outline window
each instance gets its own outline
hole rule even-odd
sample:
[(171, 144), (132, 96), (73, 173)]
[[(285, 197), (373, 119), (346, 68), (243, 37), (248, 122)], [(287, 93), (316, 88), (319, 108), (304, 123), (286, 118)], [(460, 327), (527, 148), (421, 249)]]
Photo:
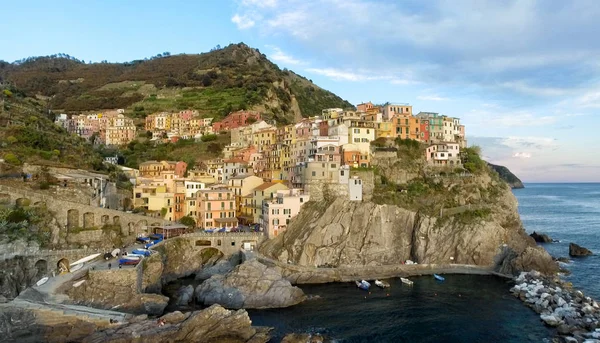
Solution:
[(231, 246), (235, 246), (235, 241), (232, 241), (231, 244)]
[(233, 202), (230, 202), (229, 208), (232, 209), (233, 209)]
[(207, 210), (209, 210), (210, 212), (211, 208), (211, 203), (209, 203), (211, 202), (207, 203)]
[(342, 170), (340, 175), (343, 176), (344, 176), (344, 171)]
[(336, 164), (331, 164), (331, 168), (336, 168)]
[(315, 177), (316, 176), (316, 172), (314, 171), (312, 171), (312, 176)]

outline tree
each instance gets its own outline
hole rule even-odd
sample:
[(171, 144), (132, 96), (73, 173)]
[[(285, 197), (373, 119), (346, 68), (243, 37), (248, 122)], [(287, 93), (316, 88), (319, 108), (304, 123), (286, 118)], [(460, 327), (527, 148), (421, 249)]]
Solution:
[(188, 216), (184, 216), (179, 220), (179, 224), (180, 223), (187, 226), (189, 228), (195, 228), (196, 224), (196, 222), (192, 217)]
[(208, 142), (217, 140), (217, 135), (213, 134), (208, 134), (201, 136), (201, 141), (204, 142)]

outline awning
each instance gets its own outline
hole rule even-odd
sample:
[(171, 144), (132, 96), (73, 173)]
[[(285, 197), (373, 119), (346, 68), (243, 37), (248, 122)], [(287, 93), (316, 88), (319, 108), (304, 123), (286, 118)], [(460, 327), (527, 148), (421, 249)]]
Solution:
[(236, 218), (217, 218), (216, 217), (215, 222), (220, 223), (233, 223), (238, 222), (238, 219)]

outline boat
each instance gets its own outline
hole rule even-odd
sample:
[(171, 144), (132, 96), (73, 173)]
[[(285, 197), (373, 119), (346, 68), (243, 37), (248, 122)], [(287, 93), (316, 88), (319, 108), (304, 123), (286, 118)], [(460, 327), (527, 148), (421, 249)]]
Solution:
[(369, 290), (369, 289), (371, 285), (370, 283), (364, 280), (359, 281), (355, 281), (356, 284), (358, 288), (365, 290)]
[(137, 265), (140, 261), (140, 259), (126, 259), (124, 258), (119, 260), (119, 265)]
[(413, 281), (410, 280), (406, 278), (402, 278), (401, 276), (400, 280), (401, 278), (402, 283), (406, 284), (410, 286), (414, 285), (413, 284)]
[(149, 237), (141, 236), (136, 238), (136, 241), (143, 243), (147, 243), (151, 240), (150, 239)]
[(117, 257), (121, 251), (121, 250), (117, 248), (118, 249), (114, 249), (111, 253), (111, 254), (113, 257)]
[(82, 280), (75, 282), (73, 285), (74, 288), (76, 288), (83, 284), (86, 280)]
[(44, 277), (35, 283), (37, 284), (35, 285), (40, 286), (46, 283), (49, 279), (48, 277)]
[(125, 256), (129, 257), (133, 257), (142, 258), (146, 256), (146, 255), (134, 253), (131, 253)]
[(137, 255), (150, 256), (151, 253), (150, 250), (144, 249), (134, 249), (131, 253)]
[(434, 278), (439, 281), (444, 281), (445, 279), (445, 278), (437, 274), (433, 274)]
[(122, 256), (121, 260), (138, 260), (138, 262), (141, 258), (140, 256), (130, 255), (125, 255), (127, 256)]
[(375, 280), (375, 285), (381, 288), (386, 288), (390, 287), (390, 284), (388, 282), (377, 280)]
[(70, 271), (70, 272), (74, 272), (79, 270), (83, 267), (83, 263), (78, 263), (80, 264), (72, 265), (71, 264)]
[(73, 265), (84, 263), (92, 260), (96, 258), (101, 255), (101, 253), (97, 253), (97, 254), (90, 255), (74, 262), (69, 265), (71, 266), (75, 266)]

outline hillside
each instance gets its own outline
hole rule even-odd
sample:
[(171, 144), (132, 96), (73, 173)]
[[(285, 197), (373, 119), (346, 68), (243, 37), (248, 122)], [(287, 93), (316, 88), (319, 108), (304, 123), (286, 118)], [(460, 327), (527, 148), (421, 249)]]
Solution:
[(0, 87), (0, 156), (10, 165), (18, 165), (24, 162), (49, 165), (74, 167), (88, 169), (98, 169), (102, 167), (102, 158), (87, 141), (74, 135), (70, 135), (63, 129), (53, 124), (53, 114), (47, 112), (43, 103), (37, 100), (26, 97), (21, 93), (15, 90)]
[(517, 189), (524, 188), (522, 181), (507, 168), (503, 166), (496, 165), (489, 163), (488, 162), (489, 167), (493, 169), (496, 173), (497, 172), (501, 179), (507, 182), (512, 189)]
[(30, 58), (13, 63), (0, 62), (0, 80), (11, 82), (30, 96), (49, 97), (50, 108), (56, 111), (74, 112), (114, 108), (125, 108), (130, 116), (142, 117), (155, 111), (193, 109), (198, 110), (203, 116), (219, 118), (234, 110), (251, 109), (263, 111), (279, 123), (289, 123), (301, 117), (319, 114), (321, 109), (330, 107), (353, 108), (351, 104), (336, 95), (317, 86), (305, 78), (287, 70), (282, 70), (257, 50), (240, 43), (197, 55), (184, 54), (172, 56), (167, 53), (148, 59), (122, 63), (98, 63), (88, 64), (63, 54), (45, 57)]

